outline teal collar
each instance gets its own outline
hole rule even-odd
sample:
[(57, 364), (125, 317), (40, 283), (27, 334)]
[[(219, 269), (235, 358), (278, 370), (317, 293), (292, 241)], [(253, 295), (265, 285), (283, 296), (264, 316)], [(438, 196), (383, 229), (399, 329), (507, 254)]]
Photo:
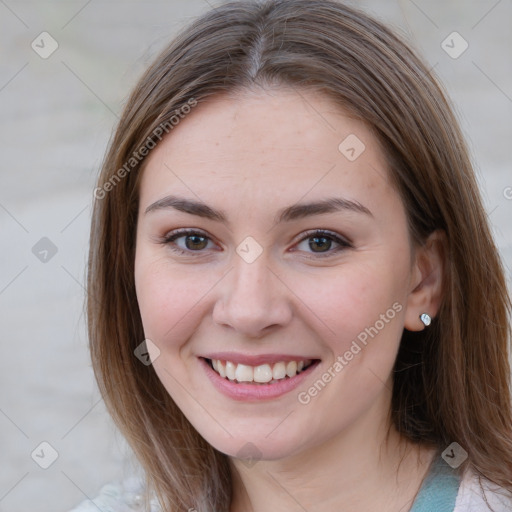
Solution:
[(457, 471), (448, 465), (440, 455), (439, 453), (434, 460), (427, 476), (424, 480), (422, 485), (409, 512), (453, 512), (460, 484), (460, 477)]

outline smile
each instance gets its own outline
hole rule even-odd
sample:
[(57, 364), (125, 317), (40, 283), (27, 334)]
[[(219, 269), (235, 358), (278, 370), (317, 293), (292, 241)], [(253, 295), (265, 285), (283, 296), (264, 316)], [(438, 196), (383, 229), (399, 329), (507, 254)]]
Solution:
[(288, 356), (284, 358), (277, 356), (267, 357), (234, 356), (241, 362), (230, 361), (227, 354), (219, 354), (210, 358), (200, 357), (198, 359), (209, 380), (219, 392), (231, 399), (238, 401), (255, 402), (273, 400), (289, 393), (304, 383), (320, 363), (320, 359), (307, 359), (299, 358), (291, 360)]
[(238, 364), (228, 360), (212, 359), (206, 359), (211, 368), (223, 378), (236, 383), (273, 384), (282, 380), (292, 378), (309, 368), (313, 362), (311, 359), (295, 361), (280, 361), (273, 364), (263, 364), (256, 366), (252, 366), (244, 364)]

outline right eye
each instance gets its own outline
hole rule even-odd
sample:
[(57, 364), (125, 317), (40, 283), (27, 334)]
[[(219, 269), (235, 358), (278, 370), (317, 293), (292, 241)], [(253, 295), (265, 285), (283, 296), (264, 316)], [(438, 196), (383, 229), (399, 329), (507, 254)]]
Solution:
[[(203, 252), (208, 246), (208, 244), (211, 240), (206, 234), (200, 231), (189, 229), (179, 229), (167, 234), (164, 238), (161, 243), (168, 245), (171, 250), (180, 254), (189, 254)], [(182, 239), (181, 243), (176, 242)]]

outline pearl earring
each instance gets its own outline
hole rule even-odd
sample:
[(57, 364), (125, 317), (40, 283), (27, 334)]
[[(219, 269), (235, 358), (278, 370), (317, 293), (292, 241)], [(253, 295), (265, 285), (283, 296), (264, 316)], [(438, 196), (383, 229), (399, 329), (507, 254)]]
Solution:
[(425, 326), (429, 326), (431, 323), (431, 317), (426, 313), (424, 313), (420, 315), (420, 319), (423, 323)]

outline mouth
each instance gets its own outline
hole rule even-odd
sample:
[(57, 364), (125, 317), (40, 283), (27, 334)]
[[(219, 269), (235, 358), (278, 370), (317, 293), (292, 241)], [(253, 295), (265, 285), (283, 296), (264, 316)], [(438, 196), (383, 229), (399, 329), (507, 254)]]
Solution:
[(247, 402), (265, 402), (276, 399), (289, 393), (303, 384), (315, 370), (317, 366), (321, 363), (321, 359), (306, 359), (276, 356), (250, 357), (237, 356), (233, 357), (244, 362), (237, 363), (228, 359), (229, 354), (218, 354), (209, 358), (203, 357), (198, 358), (209, 380), (218, 391), (232, 400)]
[(312, 359), (284, 361), (278, 361), (274, 363), (267, 363), (254, 366), (232, 362), (228, 360), (203, 358), (211, 369), (224, 379), (237, 384), (251, 384), (261, 386), (273, 385), (282, 381), (291, 379), (304, 372), (320, 361), (316, 359)]

